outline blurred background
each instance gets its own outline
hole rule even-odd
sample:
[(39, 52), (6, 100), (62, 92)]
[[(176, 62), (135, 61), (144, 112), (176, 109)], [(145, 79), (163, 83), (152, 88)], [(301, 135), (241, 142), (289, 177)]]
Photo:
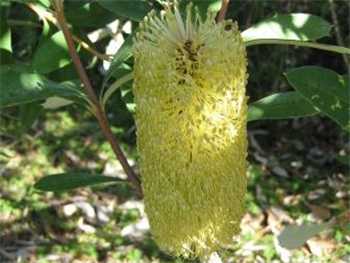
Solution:
[[(125, 177), (108, 144), (101, 134), (97, 123), (91, 114), (75, 105), (49, 110), (36, 102), (17, 107), (6, 108), (0, 112), (0, 262), (188, 262), (184, 259), (174, 258), (161, 252), (151, 238), (142, 203), (127, 185), (103, 185), (59, 193), (43, 193), (34, 189), (33, 184), (44, 175), (71, 170), (87, 170), (112, 176)], [(289, 251), (279, 246), (276, 237), (285, 225), (306, 222), (327, 222), (350, 208), (350, 192), (349, 161), (346, 157), (350, 152), (349, 136), (330, 119), (318, 115), (313, 117), (274, 121), (270, 120), (249, 122), (249, 182), (246, 202), (247, 212), (242, 222), (242, 232), (232, 246), (220, 252), (224, 262), (350, 262), (350, 231), (335, 227), (311, 239), (300, 249)], [(274, 45), (250, 47), (248, 51), (250, 76), (247, 91), (251, 102), (275, 92), (291, 90), (283, 74), (288, 69), (305, 65), (317, 65), (334, 70), (340, 74), (346, 74), (349, 69), (341, 55), (319, 50)], [(303, 12), (320, 16), (334, 25), (331, 37), (322, 38), (322, 43), (349, 45), (349, 15), (350, 5), (348, 1), (315, 0), (247, 1), (231, 0), (227, 17), (238, 21), (242, 31), (259, 21), (278, 13)], [(106, 24), (114, 21), (115, 17), (108, 9), (98, 8), (94, 16), (87, 18), (80, 8), (83, 1), (66, 0), (66, 17), (74, 27), (74, 33), (82, 38), (95, 32), (101, 39), (93, 44), (100, 53), (115, 53), (135, 25), (126, 19), (121, 18), (106, 30)], [(13, 56), (16, 61), (30, 63), (40, 43), (43, 24), (35, 13), (25, 4), (12, 2), (10, 7), (1, 8), (1, 18), (6, 19), (11, 28)], [(113, 130), (137, 170), (137, 157), (130, 85), (126, 86), (115, 94), (107, 107)], [(80, 55), (94, 86), (100, 89), (110, 63), (103, 62), (82, 49)], [(71, 62), (64, 67), (49, 74), (50, 79), (58, 81), (77, 79)], [(9, 58), (2, 54), (1, 63)]]

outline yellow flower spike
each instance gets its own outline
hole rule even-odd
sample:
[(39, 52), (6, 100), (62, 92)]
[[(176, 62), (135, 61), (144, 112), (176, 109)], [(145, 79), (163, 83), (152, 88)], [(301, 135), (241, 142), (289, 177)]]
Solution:
[(161, 248), (175, 255), (204, 257), (226, 245), (232, 244), (233, 236), (239, 233), (239, 226), (244, 210), (244, 198), (246, 191), (246, 168), (247, 142), (246, 129), (247, 99), (245, 93), (247, 75), (246, 70), (247, 64), (245, 47), (236, 23), (227, 21), (216, 24), (213, 15), (209, 15), (204, 22), (198, 15), (193, 13), (193, 7), (188, 5), (185, 19), (176, 8), (168, 9), (160, 18), (153, 12), (142, 22), (134, 42), (134, 92), (136, 104), (137, 145), (140, 156), (140, 168), (143, 186), (146, 212), (150, 222), (152, 234)]

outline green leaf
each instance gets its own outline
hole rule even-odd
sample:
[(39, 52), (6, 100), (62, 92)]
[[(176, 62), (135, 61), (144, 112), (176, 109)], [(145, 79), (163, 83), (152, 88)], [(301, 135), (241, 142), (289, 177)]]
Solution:
[(347, 155), (338, 155), (336, 156), (336, 160), (343, 165), (345, 165), (350, 166), (350, 156), (349, 154)]
[(112, 76), (119, 77), (114, 74), (119, 71), (122, 64), (132, 56), (132, 55), (133, 35), (129, 35), (125, 40), (122, 45), (114, 56), (109, 69), (106, 75), (104, 83), (105, 82), (107, 82)]
[(122, 88), (121, 91), (121, 98), (124, 102), (129, 112), (134, 113), (135, 113), (136, 107), (136, 105), (134, 101), (134, 96), (132, 92), (132, 88), (130, 87), (126, 87), (128, 88)]
[(321, 18), (317, 16), (312, 15), (303, 13), (296, 13), (294, 14), (278, 14), (259, 23), (242, 32), (242, 36), (245, 42), (260, 40), (261, 39), (297, 40), (302, 41), (310, 41), (318, 39), (330, 35), (331, 26), (328, 22)]
[(12, 47), (11, 30), (7, 23), (7, 8), (0, 6), (0, 48), (6, 50), (10, 52), (12, 52)]
[(33, 62), (33, 67), (37, 72), (42, 74), (46, 74), (55, 70), (63, 67), (71, 62), (71, 59), (69, 54), (68, 49), (63, 33), (60, 31), (57, 32), (48, 39), (42, 42), (37, 49), (34, 55)]
[(20, 105), (19, 110), (19, 119), (20, 127), (19, 131), (20, 133), (24, 133), (29, 129), (30, 129), (39, 116), (41, 112), (42, 108), (40, 104), (34, 103), (30, 103), (26, 104)]
[(282, 247), (289, 249), (295, 249), (301, 246), (309, 239), (318, 234), (322, 231), (329, 227), (329, 224), (305, 224), (300, 226), (292, 225), (286, 226), (285, 228), (278, 237), (279, 242)]
[(314, 66), (306, 66), (290, 70), (286, 74), (287, 80), (304, 98), (308, 100), (311, 104), (336, 122), (347, 131), (350, 132), (350, 92), (348, 80), (335, 72), (325, 68)]
[(318, 111), (301, 95), (297, 92), (293, 91), (291, 92), (276, 93), (271, 95), (254, 102), (249, 105), (248, 116), (248, 121), (251, 121), (263, 119), (285, 119), (290, 118), (303, 117), (313, 115), (318, 113)]
[(65, 98), (58, 97), (54, 96), (55, 97), (50, 97), (46, 99), (46, 100), (42, 105), (43, 108), (46, 109), (57, 109), (63, 107), (64, 107), (73, 103), (74, 103), (73, 101), (65, 99)]
[(24, 71), (18, 67), (0, 66), (0, 108), (18, 105), (46, 99), (53, 96), (57, 96), (73, 100), (79, 103), (85, 103), (84, 94), (79, 89), (77, 85), (72, 81), (60, 83), (53, 82), (38, 74)]
[(83, 187), (98, 184), (112, 182), (123, 182), (122, 180), (115, 177), (111, 177), (99, 175), (92, 174), (83, 172), (73, 172), (69, 173), (56, 174), (44, 177), (37, 182), (34, 186), (36, 189), (44, 191), (65, 191), (73, 189), (80, 187)]
[(15, 63), (15, 61), (13, 57), (11, 52), (7, 50), (5, 50), (1, 48), (0, 49), (0, 65), (13, 64)]
[(66, 18), (69, 23), (75, 26), (84, 27), (89, 27), (100, 28), (111, 22), (115, 19), (115, 14), (106, 9), (102, 7), (96, 2), (88, 3), (77, 7), (71, 8), (67, 7), (67, 11), (65, 13)]
[[(213, 13), (217, 13), (220, 9), (222, 4), (222, 1), (220, 0), (192, 0), (193, 5), (197, 7), (200, 15), (201, 15), (202, 18), (205, 18), (207, 14), (207, 12)], [(180, 3), (179, 8), (180, 6), (180, 10), (185, 10), (189, 2), (188, 0), (181, 0)]]
[(201, 9), (214, 13), (216, 13), (220, 11), (222, 3), (222, 0), (193, 0), (191, 1)]
[(112, 96), (115, 91), (119, 89), (122, 85), (127, 83), (128, 82), (133, 79), (133, 76), (131, 72), (130, 74), (124, 75), (124, 76), (120, 78), (111, 85), (106, 91), (103, 95), (102, 99), (102, 103), (104, 107), (105, 106), (109, 98)]
[(112, 61), (109, 69), (104, 79), (103, 85), (103, 89), (101, 95), (102, 97), (105, 88), (109, 81), (112, 77), (118, 79), (131, 72), (132, 70), (125, 62), (124, 64), (125, 61), (132, 57), (132, 55), (133, 35), (129, 35), (125, 40), (122, 45), (118, 51), (115, 55)]
[(148, 2), (140, 0), (124, 1), (126, 0), (113, 0), (115, 1), (107, 0), (99, 0), (98, 3), (103, 7), (119, 16), (125, 17), (135, 21), (141, 21), (152, 8), (152, 7)]

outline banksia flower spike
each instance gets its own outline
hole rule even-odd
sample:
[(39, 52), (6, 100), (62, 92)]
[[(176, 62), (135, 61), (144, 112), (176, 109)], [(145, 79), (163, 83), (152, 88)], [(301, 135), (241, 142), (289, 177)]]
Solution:
[(134, 92), (136, 104), (137, 145), (140, 156), (140, 168), (145, 201), (145, 208), (150, 222), (152, 234), (161, 248), (175, 255), (204, 257), (226, 245), (232, 244), (233, 236), (239, 232), (239, 224), (244, 211), (244, 198), (246, 190), (246, 162), (247, 148), (246, 127), (247, 101), (245, 90), (247, 76), (246, 69), (247, 64), (245, 47), (236, 23), (226, 21), (216, 24), (212, 14), (204, 20), (193, 12), (193, 7), (189, 5), (183, 17), (176, 7), (169, 9), (160, 17), (153, 13), (147, 16), (141, 24), (134, 42)]

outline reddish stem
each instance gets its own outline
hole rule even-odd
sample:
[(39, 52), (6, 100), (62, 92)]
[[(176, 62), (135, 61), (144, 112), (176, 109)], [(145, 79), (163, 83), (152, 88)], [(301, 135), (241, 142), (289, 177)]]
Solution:
[(64, 14), (63, 8), (63, 4), (62, 0), (55, 0), (56, 14), (56, 18), (59, 25), (64, 35), (69, 51), (71, 57), (75, 67), (80, 79), (83, 84), (85, 92), (89, 99), (92, 103), (94, 107), (94, 112), (99, 124), (103, 134), (110, 144), (114, 153), (121, 164), (124, 170), (127, 175), (128, 181), (133, 185), (137, 192), (140, 197), (142, 196), (142, 191), (140, 179), (138, 177), (134, 172), (129, 163), (111, 130), (110, 125), (108, 119), (104, 110), (101, 106), (85, 70), (75, 48), (73, 38), (68, 27)]

